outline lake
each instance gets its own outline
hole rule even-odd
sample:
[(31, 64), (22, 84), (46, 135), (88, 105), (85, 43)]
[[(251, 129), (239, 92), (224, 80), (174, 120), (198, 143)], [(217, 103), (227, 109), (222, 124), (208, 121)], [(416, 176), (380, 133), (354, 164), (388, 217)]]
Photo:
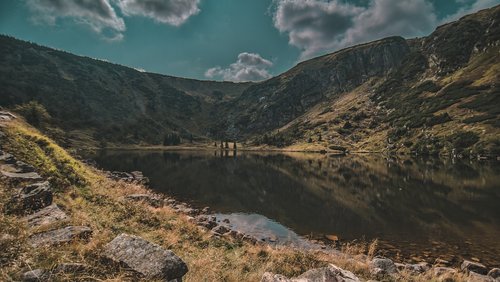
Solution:
[(379, 240), (380, 253), (401, 261), (433, 261), (438, 257), (457, 263), (464, 258), (478, 260), (489, 266), (500, 266), (500, 166), (498, 162), (428, 158), (390, 158), (375, 154), (339, 156), (301, 153), (265, 153), (206, 151), (201, 152), (185, 151), (102, 151), (93, 156), (100, 167), (106, 170), (130, 171), (139, 170), (150, 179), (150, 187), (157, 192), (166, 194), (199, 208), (207, 206), (220, 218), (229, 218), (232, 224), (245, 231), (283, 242), (296, 242), (302, 238), (323, 238), (327, 235), (336, 235), (342, 242)]

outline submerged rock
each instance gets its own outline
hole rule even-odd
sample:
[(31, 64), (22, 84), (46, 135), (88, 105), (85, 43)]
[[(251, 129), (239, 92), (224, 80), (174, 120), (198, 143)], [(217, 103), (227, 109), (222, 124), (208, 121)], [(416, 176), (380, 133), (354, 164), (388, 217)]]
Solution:
[(476, 262), (465, 260), (464, 260), (460, 267), (462, 271), (467, 272), (474, 272), (479, 274), (486, 275), (488, 272), (487, 268), (483, 264)]
[(132, 269), (150, 279), (164, 279), (168, 281), (182, 278), (188, 271), (187, 265), (177, 256), (171, 251), (163, 249), (161, 246), (147, 241), (139, 237), (125, 234), (121, 234), (111, 241), (105, 248), (105, 257), (113, 261), (124, 264)]
[(35, 234), (29, 237), (28, 240), (31, 245), (35, 247), (47, 245), (58, 245), (68, 243), (78, 239), (87, 239), (91, 237), (92, 231), (89, 227), (83, 226), (70, 226), (63, 228), (44, 232)]
[(65, 220), (69, 217), (55, 204), (46, 207), (40, 210), (33, 214), (29, 215), (25, 217), (28, 227), (33, 228), (55, 223), (59, 221)]

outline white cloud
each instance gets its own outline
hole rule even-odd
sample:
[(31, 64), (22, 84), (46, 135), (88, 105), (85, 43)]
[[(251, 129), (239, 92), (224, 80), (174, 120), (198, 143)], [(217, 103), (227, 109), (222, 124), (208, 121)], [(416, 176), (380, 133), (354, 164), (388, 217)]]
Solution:
[(35, 15), (33, 19), (38, 22), (54, 25), (58, 18), (69, 18), (77, 22), (88, 26), (97, 33), (102, 34), (109, 40), (119, 40), (123, 38), (122, 32), (126, 31), (126, 27), (123, 19), (117, 16), (116, 12), (110, 4), (109, 0), (27, 0), (28, 7)]
[(467, 15), (468, 14), (474, 13), (480, 10), (484, 9), (500, 4), (500, 0), (476, 0), (471, 3), (467, 3), (471, 1), (457, 0), (456, 1), (457, 3), (465, 5), (465, 6), (461, 8), (454, 14), (448, 16), (442, 20), (441, 19), (440, 23), (444, 23), (457, 20), (463, 16)]
[(128, 16), (142, 16), (151, 18), (158, 22), (168, 24), (175, 26), (179, 26), (186, 22), (190, 17), (199, 13), (200, 11), (199, 7), (198, 7), (200, 0), (118, 0), (118, 4), (123, 13)]
[(205, 73), (206, 78), (222, 78), (223, 80), (240, 82), (245, 81), (259, 81), (267, 79), (273, 76), (268, 71), (269, 68), (273, 66), (272, 62), (266, 59), (262, 58), (259, 54), (243, 52), (238, 55), (238, 60), (227, 68), (223, 68), (219, 66), (208, 69)]
[(409, 37), (420, 36), (427, 34), (436, 26), (437, 20), (433, 5), (425, 0), (370, 0), (369, 5), (365, 7), (357, 6), (336, 0), (331, 1), (321, 0), (277, 0), (274, 16), (274, 25), (280, 31), (288, 34), (290, 44), (302, 49), (301, 59), (306, 59), (324, 52), (333, 51), (349, 46), (389, 36), (398, 35)]

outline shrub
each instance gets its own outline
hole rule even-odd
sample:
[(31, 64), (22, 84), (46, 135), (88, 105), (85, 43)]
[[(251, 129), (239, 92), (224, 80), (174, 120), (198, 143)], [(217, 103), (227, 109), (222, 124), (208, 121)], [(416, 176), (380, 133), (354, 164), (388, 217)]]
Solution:
[(468, 131), (462, 131), (456, 133), (449, 137), (449, 139), (448, 139), (452, 144), (454, 148), (459, 149), (469, 148), (470, 147), (479, 141), (480, 138), (478, 134), (474, 132)]

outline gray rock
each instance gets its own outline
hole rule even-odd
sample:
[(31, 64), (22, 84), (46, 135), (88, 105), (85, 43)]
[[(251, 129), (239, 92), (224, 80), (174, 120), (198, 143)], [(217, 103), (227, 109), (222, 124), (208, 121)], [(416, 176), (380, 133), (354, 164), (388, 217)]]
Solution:
[(359, 278), (355, 276), (352, 272), (343, 269), (331, 264), (327, 267), (325, 267), (316, 269), (312, 269), (306, 272), (295, 278), (290, 279), (282, 275), (265, 272), (261, 279), (261, 282), (360, 282)]
[(150, 279), (164, 279), (168, 281), (182, 278), (188, 271), (187, 265), (177, 256), (173, 252), (164, 249), (158, 245), (147, 241), (139, 237), (125, 234), (121, 234), (106, 245), (104, 254), (106, 258), (116, 262), (124, 264), (133, 270), (141, 274)]
[(443, 267), (446, 266), (450, 266), (450, 262), (446, 260), (438, 258), (438, 259), (435, 260), (434, 265), (435, 266), (439, 266)]
[(16, 169), (16, 172), (21, 173), (26, 173), (35, 172), (35, 168), (32, 166), (25, 163), (21, 161), (16, 161), (16, 162), (14, 165)]
[(57, 265), (52, 272), (52, 273), (56, 274), (57, 273), (79, 273), (84, 272), (87, 270), (88, 266), (84, 264), (78, 263), (63, 263)]
[(488, 277), (489, 276), (496, 279), (500, 279), (500, 268), (495, 268), (491, 269), (488, 273)]
[(125, 196), (125, 199), (128, 200), (133, 201), (144, 202), (154, 207), (158, 208), (163, 206), (164, 205), (164, 201), (163, 200), (160, 196), (147, 194), (131, 194), (133, 195), (129, 195)]
[(17, 162), (16, 158), (12, 155), (3, 151), (1, 151), (0, 156), (0, 161), (1, 161), (7, 164), (15, 164)]
[(92, 234), (92, 230), (88, 227), (84, 226), (68, 226), (68, 227), (35, 234), (29, 237), (28, 241), (32, 246), (37, 247), (47, 245), (58, 245), (68, 243), (78, 239), (82, 239), (84, 240), (89, 239)]
[(449, 267), (434, 267), (433, 270), (434, 275), (437, 276), (441, 276), (445, 275), (450, 274), (450, 275), (458, 273), (456, 272), (458, 271), (454, 269)]
[(216, 227), (211, 230), (214, 233), (219, 234), (221, 235), (226, 233), (230, 231), (230, 229), (225, 226), (221, 225), (220, 225)]
[(274, 274), (269, 272), (265, 272), (262, 277), (261, 280), (261, 282), (290, 282), (291, 280), (284, 276), (279, 274)]
[(465, 260), (464, 260), (460, 267), (462, 271), (467, 272), (474, 272), (479, 274), (486, 275), (488, 272), (487, 268), (483, 264), (476, 262)]
[(485, 275), (480, 274), (473, 272), (469, 272), (469, 275), (467, 279), (467, 282), (496, 282), (496, 279), (492, 277)]
[(23, 173), (11, 172), (3, 170), (0, 170), (0, 174), (4, 177), (6, 177), (6, 178), (18, 181), (18, 180), (35, 181), (42, 180), (42, 178), (38, 173), (34, 172)]
[(425, 262), (421, 262), (423, 263), (413, 264), (406, 264), (404, 265), (404, 269), (415, 274), (418, 274), (423, 273), (429, 270), (430, 269), (429, 265)]
[(46, 270), (42, 269), (36, 269), (23, 273), (22, 276), (22, 281), (31, 282), (49, 281), (50, 276), (50, 272)]
[(131, 174), (135, 182), (146, 185), (147, 184), (149, 183), (149, 178), (145, 177), (141, 171), (133, 171), (129, 174)]
[(322, 281), (351, 282), (357, 282), (361, 280), (357, 277), (351, 272), (340, 268), (331, 264), (327, 267), (309, 270), (296, 278), (291, 281), (302, 281), (306, 282)]
[(28, 227), (34, 228), (55, 223), (57, 222), (66, 220), (69, 217), (55, 204), (46, 207), (40, 210), (33, 214), (29, 215), (24, 218), (27, 223)]
[(14, 213), (18, 214), (23, 213), (30, 213), (36, 211), (40, 209), (48, 206), (52, 204), (53, 196), (50, 186), (49, 182), (42, 182), (38, 183), (32, 184), (23, 188), (20, 193), (15, 196), (8, 202), (7, 207), (7, 213)]
[(393, 261), (387, 258), (381, 257), (375, 257), (371, 262), (371, 267), (375, 269), (376, 268), (380, 268), (384, 272), (390, 274), (396, 273), (397, 272), (397, 268)]

